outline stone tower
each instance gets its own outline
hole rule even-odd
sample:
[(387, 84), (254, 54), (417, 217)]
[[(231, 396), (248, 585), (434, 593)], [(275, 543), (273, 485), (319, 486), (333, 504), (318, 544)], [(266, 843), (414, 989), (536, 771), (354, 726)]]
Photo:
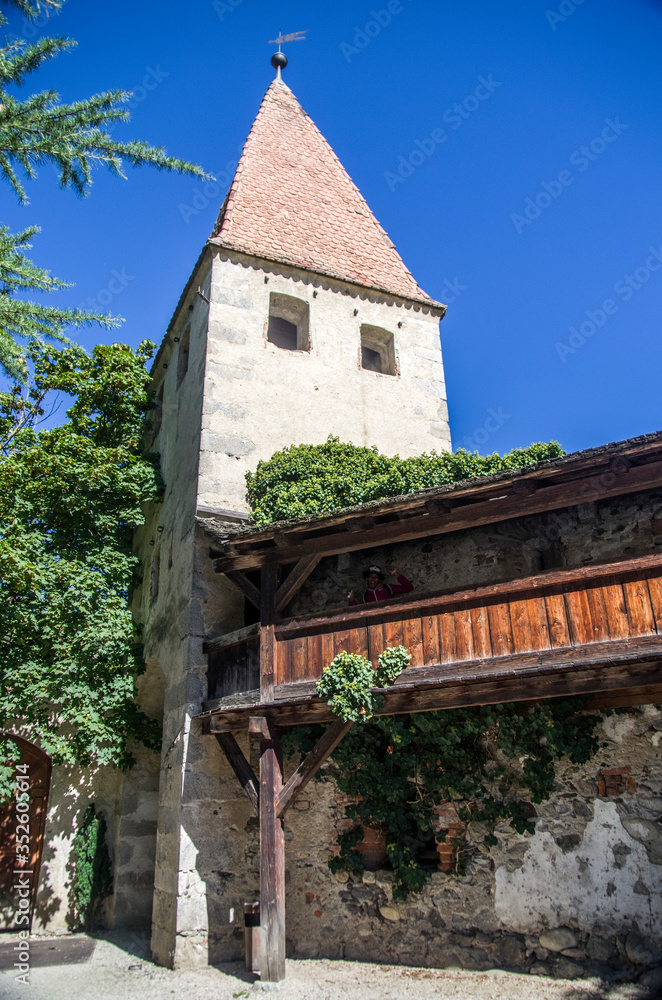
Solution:
[[(286, 444), (324, 442), (329, 434), (403, 457), (451, 447), (438, 325), (446, 309), (419, 288), (327, 142), (280, 78), (266, 92), (215, 227), (184, 290), (154, 364), (153, 377), (158, 402), (152, 448), (160, 453), (166, 489), (163, 503), (154, 505), (135, 545), (146, 569), (133, 606), (143, 623), (148, 666), (142, 685), (155, 712), (163, 704), (163, 748), (159, 781), (152, 943), (156, 961), (178, 967), (236, 956), (240, 944), (223, 873), (239, 870), (241, 845), (228, 831), (239, 791), (225, 779), (227, 769), (216, 748), (200, 738), (197, 720), (207, 694), (203, 640), (244, 626), (244, 601), (225, 577), (210, 579), (208, 545), (196, 529), (196, 517), (246, 518), (245, 473)], [(124, 781), (118, 836), (122, 849), (117, 868), (116, 913), (146, 914), (151, 904), (151, 871), (154, 867), (152, 802), (156, 796), (156, 776), (139, 770)]]

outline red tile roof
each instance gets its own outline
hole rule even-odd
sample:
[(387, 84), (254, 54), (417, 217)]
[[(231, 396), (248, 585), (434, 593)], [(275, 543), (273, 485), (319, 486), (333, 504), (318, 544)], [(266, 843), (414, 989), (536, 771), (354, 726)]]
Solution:
[(267, 91), (243, 150), (234, 179), (212, 234), (211, 242), (234, 250), (303, 268), (360, 285), (386, 291), (402, 297), (428, 303), (434, 302), (417, 284), (333, 151), (288, 87), (276, 79)]

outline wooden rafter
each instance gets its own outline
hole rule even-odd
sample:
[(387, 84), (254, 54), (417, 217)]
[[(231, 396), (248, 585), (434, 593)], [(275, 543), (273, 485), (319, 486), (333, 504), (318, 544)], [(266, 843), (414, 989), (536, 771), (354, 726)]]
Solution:
[(259, 784), (250, 764), (245, 757), (234, 736), (230, 733), (216, 733), (218, 742), (241, 785), (247, 797), (253, 806), (255, 811), (259, 816)]
[(261, 601), (260, 590), (255, 584), (253, 584), (243, 572), (238, 570), (234, 571), (230, 571), (226, 573), (227, 578), (237, 587), (252, 604), (259, 610)]
[[(302, 520), (277, 530), (261, 529), (233, 536), (226, 542), (233, 550), (214, 560), (214, 569), (221, 572), (294, 562), (311, 555), (325, 556), (456, 531), (662, 486), (662, 441), (657, 437), (651, 441), (585, 456), (576, 456), (529, 471), (497, 475), (442, 490), (431, 497), (428, 491), (395, 501), (388, 500), (365, 511), (358, 509), (314, 520)], [(365, 527), (357, 530), (358, 521), (364, 519)]]

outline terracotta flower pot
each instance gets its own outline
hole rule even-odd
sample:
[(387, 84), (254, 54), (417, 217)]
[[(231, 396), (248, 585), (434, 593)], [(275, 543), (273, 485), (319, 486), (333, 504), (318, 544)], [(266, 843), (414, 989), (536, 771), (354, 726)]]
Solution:
[(388, 859), (386, 844), (386, 834), (380, 829), (364, 826), (364, 839), (356, 844), (353, 849), (362, 854), (365, 867), (369, 870), (375, 870), (384, 866)]

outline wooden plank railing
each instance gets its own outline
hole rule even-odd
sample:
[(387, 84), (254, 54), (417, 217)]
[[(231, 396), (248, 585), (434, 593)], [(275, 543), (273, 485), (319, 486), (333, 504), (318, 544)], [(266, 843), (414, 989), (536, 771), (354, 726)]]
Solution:
[[(662, 635), (662, 553), (612, 563), (552, 571), (492, 585), (463, 590), (411, 595), (386, 602), (279, 621), (275, 627), (275, 701), (310, 691), (325, 667), (340, 650), (364, 654), (374, 662), (384, 647), (402, 644), (409, 649), (413, 660), (400, 682), (427, 675), (429, 668), (498, 660), (502, 664), (526, 654), (544, 653), (546, 663), (556, 650), (562, 660), (568, 650), (613, 643), (615, 651), (634, 638)], [(224, 660), (237, 656), (239, 665), (246, 662), (241, 643), (226, 649)]]

